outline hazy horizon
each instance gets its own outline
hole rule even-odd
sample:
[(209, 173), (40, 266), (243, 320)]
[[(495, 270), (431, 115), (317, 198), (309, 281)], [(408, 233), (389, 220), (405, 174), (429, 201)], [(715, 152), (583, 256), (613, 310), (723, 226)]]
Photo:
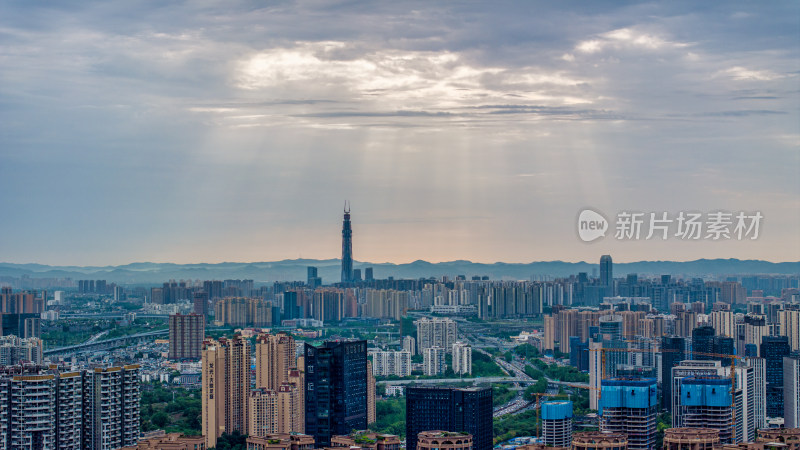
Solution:
[[(0, 261), (0, 264), (23, 265), (38, 265), (56, 267), (77, 267), (82, 268), (91, 267), (95, 268), (110, 267), (118, 267), (139, 264), (154, 264), (195, 265), (274, 263), (280, 262), (303, 261), (340, 261), (341, 258), (320, 258), (307, 257), (303, 258), (268, 259), (245, 261), (222, 260), (218, 261), (189, 261), (185, 262), (165, 261), (133, 261), (116, 264), (87, 264), (83, 265), (69, 264), (51, 264), (33, 261), (29, 262)], [(577, 264), (582, 263), (599, 265), (599, 255), (596, 261), (586, 259), (582, 260), (565, 260), (561, 259), (518, 261), (485, 261), (461, 259), (434, 261), (421, 259), (409, 261), (371, 261), (355, 258), (353, 263), (362, 264), (371, 264), (382, 265), (386, 264), (399, 265), (411, 264), (417, 262), (424, 262), (434, 264), (461, 262), (490, 265), (495, 264), (509, 264), (522, 265), (538, 263), (562, 263)], [(775, 264), (800, 262), (800, 260), (775, 261), (759, 259), (721, 258), (708, 257), (689, 260), (656, 259), (644, 260), (618, 260), (611, 254), (614, 264), (649, 263), (667, 262), (674, 263), (688, 263), (700, 260), (717, 260), (760, 261)]]
[[(354, 257), (360, 261), (592, 261), (608, 253), (617, 261), (722, 259), (800, 260), (800, 51), (800, 2), (595, 2), (575, 5), (545, 2), (361, 2), (236, 0), (222, 3), (66, 1), (48, 5), (14, 1), (0, 3), (0, 212), (0, 259), (56, 265), (118, 265), (136, 261), (253, 261), (341, 257), (341, 213), (345, 199), (352, 204)], [(588, 244), (577, 238), (576, 217), (586, 207), (613, 217), (620, 212), (740, 211), (764, 214), (758, 240), (622, 241), (608, 237)]]

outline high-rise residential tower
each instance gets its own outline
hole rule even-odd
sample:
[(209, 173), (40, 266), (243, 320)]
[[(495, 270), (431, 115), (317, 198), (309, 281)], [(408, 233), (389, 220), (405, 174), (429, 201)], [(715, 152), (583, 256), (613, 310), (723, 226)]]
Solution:
[(194, 314), (174, 314), (169, 316), (169, 359), (174, 360), (197, 360), (201, 359), (202, 344), (205, 334), (205, 316), (193, 313)]
[(468, 343), (458, 342), (452, 345), (452, 367), (455, 374), (459, 375), (472, 373), (472, 348)]
[(201, 369), (202, 373), (202, 433), (205, 437), (207, 448), (215, 447), (217, 439), (223, 433), (231, 433), (236, 430), (244, 434), (248, 432), (248, 399), (251, 383), (251, 347), (249, 341), (238, 335), (231, 339), (222, 338), (218, 341), (206, 340), (203, 345)]
[(140, 430), (140, 420), (139, 416), (140, 400), (139, 387), (140, 365), (128, 365), (123, 367), (97, 368), (87, 372), (84, 387), (84, 413), (83, 448), (89, 450), (110, 450), (134, 444), (138, 441)]
[(457, 336), (457, 326), (456, 322), (449, 318), (430, 318), (424, 317), (414, 322), (417, 328), (417, 346), (419, 353), (423, 353), (424, 349), (432, 347), (443, 347), (447, 353), (452, 350), (452, 345), (456, 342)]
[(292, 336), (284, 333), (273, 334), (262, 334), (257, 336), (255, 348), (256, 366), (256, 388), (265, 388), (277, 392), (282, 384), (288, 382), (290, 369), (296, 368), (296, 358), (295, 341)]
[(352, 230), (350, 218), (350, 210), (349, 203), (345, 203), (342, 233), (342, 258), (341, 283), (348, 283), (353, 281), (353, 266), (352, 243)]

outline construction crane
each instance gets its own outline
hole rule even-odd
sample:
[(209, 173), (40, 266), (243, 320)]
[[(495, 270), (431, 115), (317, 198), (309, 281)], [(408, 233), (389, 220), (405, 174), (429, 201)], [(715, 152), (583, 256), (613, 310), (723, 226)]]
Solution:
[(536, 402), (539, 406), (539, 412), (538, 417), (536, 422), (537, 426), (536, 437), (538, 443), (540, 435), (540, 428), (542, 416), (542, 397), (547, 397), (552, 396), (557, 394), (541, 393), (532, 393), (532, 395), (536, 397)]

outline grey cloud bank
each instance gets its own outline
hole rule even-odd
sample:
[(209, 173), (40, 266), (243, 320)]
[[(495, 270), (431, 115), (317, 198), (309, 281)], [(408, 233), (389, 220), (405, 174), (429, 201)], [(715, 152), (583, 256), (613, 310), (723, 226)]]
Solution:
[[(253, 260), (339, 256), (339, 213), (344, 198), (353, 203), (355, 257), (366, 261), (583, 259), (605, 252), (628, 260), (730, 257), (793, 261), (800, 255), (800, 82), (800, 6), (795, 2), (697, 4), (693, 2), (648, 3), (430, 2), (171, 2), (68, 2), (44, 6), (19, 1), (0, 4), (0, 193), (0, 250), (4, 260), (61, 264), (119, 264), (134, 260), (191, 261)], [(606, 242), (588, 247), (574, 236), (573, 215), (587, 205), (603, 211), (761, 210), (765, 217), (763, 235), (757, 242), (629, 243)]]

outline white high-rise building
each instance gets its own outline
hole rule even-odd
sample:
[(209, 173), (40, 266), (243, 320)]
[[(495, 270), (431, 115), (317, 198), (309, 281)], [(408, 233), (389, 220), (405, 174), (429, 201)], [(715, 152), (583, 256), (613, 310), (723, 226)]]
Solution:
[(780, 335), (788, 337), (791, 351), (796, 351), (800, 350), (800, 310), (781, 310), (779, 313)]
[(424, 374), (429, 376), (436, 375), (446, 372), (445, 349), (440, 347), (425, 348), (423, 354), (423, 362)]
[(800, 356), (795, 355), (783, 358), (784, 398), (784, 428), (800, 428)]
[(416, 339), (412, 336), (404, 336), (402, 342), (402, 346), (403, 350), (409, 352), (413, 356), (417, 355), (416, 348)]
[(472, 349), (470, 345), (463, 342), (458, 342), (452, 345), (452, 365), (454, 373), (458, 375), (461, 374), (472, 374)]
[(732, 337), (736, 336), (734, 313), (731, 311), (712, 311), (709, 316), (709, 323), (714, 329), (716, 335), (723, 336)]
[(753, 423), (754, 427), (758, 429), (767, 427), (766, 416), (766, 362), (764, 358), (749, 357), (745, 359), (748, 366), (753, 368), (754, 388)]
[(597, 342), (589, 341), (589, 368), (590, 380), (589, 382), (591, 389), (589, 393), (590, 397), (590, 408), (597, 410), (599, 409), (599, 401), (598, 394), (601, 386), (602, 368), (602, 359), (601, 350), (603, 345), (602, 342)]
[(440, 347), (449, 352), (457, 339), (457, 326), (456, 322), (448, 318), (422, 318), (414, 322), (417, 327), (417, 349), (421, 352), (428, 348), (435, 347)]
[(401, 377), (409, 376), (411, 373), (411, 354), (406, 351), (393, 351), (389, 352), (373, 352), (373, 375), (378, 376), (389, 376), (393, 375)]

